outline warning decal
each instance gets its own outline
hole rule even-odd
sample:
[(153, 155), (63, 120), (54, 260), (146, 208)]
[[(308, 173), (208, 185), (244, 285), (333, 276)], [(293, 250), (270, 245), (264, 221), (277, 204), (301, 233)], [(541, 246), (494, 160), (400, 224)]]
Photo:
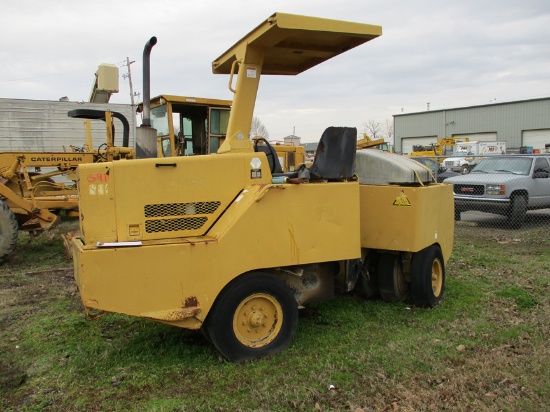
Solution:
[(398, 206), (411, 206), (411, 204), (404, 191), (400, 191), (402, 192), (398, 195), (393, 203), (393, 205)]
[(259, 169), (261, 166), (261, 160), (259, 158), (255, 157), (251, 160), (250, 164), (253, 169)]
[(254, 80), (257, 76), (257, 69), (254, 67), (247, 67), (246, 70), (246, 74), (247, 78), (254, 78)]

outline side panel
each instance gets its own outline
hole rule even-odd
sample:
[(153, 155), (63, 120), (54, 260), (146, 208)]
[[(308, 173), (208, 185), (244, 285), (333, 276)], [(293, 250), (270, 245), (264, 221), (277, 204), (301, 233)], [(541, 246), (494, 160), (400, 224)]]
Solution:
[(164, 241), (144, 242), (144, 246), (129, 248), (105, 248), (87, 247), (78, 241), (74, 241), (75, 275), (83, 302), (86, 307), (150, 318), (189, 328), (198, 328), (206, 316), (219, 292), (231, 280), (241, 274), (255, 269), (360, 258), (359, 209), (359, 186), (357, 182), (290, 185), (254, 185), (246, 187), (212, 228), (206, 236)]
[(454, 237), (454, 203), (452, 189), (452, 185), (440, 184), (421, 187), (360, 185), (361, 246), (365, 248), (400, 251), (416, 252), (434, 243), (440, 244), (446, 262), (450, 258)]
[[(213, 155), (134, 160), (130, 162), (115, 162), (84, 166), (80, 168), (80, 205), (84, 243), (138, 241), (164, 239), (174, 239), (205, 234), (231, 203), (250, 182), (268, 184), (271, 177), (267, 165), (267, 160), (262, 152), (244, 155)], [(260, 170), (252, 174), (252, 158), (262, 165)]]
[(112, 163), (81, 164), (78, 169), (78, 180), (79, 202), (80, 224), (81, 233), (87, 244), (102, 242), (113, 242), (117, 241), (116, 225), (116, 211), (114, 195), (116, 188), (115, 177), (111, 173)]

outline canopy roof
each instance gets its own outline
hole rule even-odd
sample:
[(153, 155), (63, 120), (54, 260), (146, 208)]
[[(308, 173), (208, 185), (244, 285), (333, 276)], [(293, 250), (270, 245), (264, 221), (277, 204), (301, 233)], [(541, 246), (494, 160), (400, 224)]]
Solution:
[(281, 13), (275, 13), (239, 41), (212, 63), (213, 72), (217, 74), (230, 74), (232, 63), (243, 55), (247, 46), (254, 46), (264, 49), (264, 59), (262, 67), (262, 74), (283, 75), (296, 75), (333, 57), (360, 45), (381, 35), (382, 31), (381, 26), (304, 16)]

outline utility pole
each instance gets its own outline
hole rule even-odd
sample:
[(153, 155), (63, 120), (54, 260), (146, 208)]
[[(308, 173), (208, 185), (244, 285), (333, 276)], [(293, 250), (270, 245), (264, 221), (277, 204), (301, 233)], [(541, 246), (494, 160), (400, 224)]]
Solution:
[(128, 56), (125, 62), (127, 63), (122, 65), (127, 66), (128, 73), (127, 74), (123, 74), (122, 78), (128, 78), (129, 80), (131, 103), (132, 107), (136, 106), (135, 105), (134, 97), (139, 95), (139, 93), (134, 93), (133, 88), (133, 86), (131, 74), (131, 69), (130, 65), (136, 62), (134, 61), (130, 61)]

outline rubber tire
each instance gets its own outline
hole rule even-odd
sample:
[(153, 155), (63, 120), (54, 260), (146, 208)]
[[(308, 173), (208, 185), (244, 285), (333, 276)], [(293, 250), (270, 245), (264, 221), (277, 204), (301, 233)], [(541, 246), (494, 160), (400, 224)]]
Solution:
[(444, 295), (445, 281), (445, 267), (442, 252), (438, 245), (433, 245), (413, 254), (411, 266), (411, 299), (413, 304), (420, 307), (428, 307), (432, 308), (438, 305)]
[(527, 209), (527, 198), (523, 195), (517, 195), (512, 198), (512, 201), (510, 206), (509, 219), (509, 224), (511, 228), (515, 229), (519, 229), (524, 223)]
[(461, 221), (461, 211), (456, 209), (455, 207), (454, 216), (454, 220), (457, 221)]
[(207, 329), (206, 324), (207, 323), (203, 323), (201, 327), (200, 326), (200, 331), (202, 335), (209, 343), (213, 344), (212, 340)]
[(402, 268), (401, 259), (399, 255), (384, 253), (380, 254), (377, 269), (377, 281), (380, 295), (383, 301), (388, 302), (396, 302), (403, 301), (409, 298), (410, 292), (410, 284), (405, 278)]
[[(266, 273), (256, 271), (245, 274), (237, 278), (224, 288), (207, 317), (206, 322), (207, 333), (214, 345), (223, 356), (232, 362), (241, 362), (270, 356), (278, 353), (285, 349), (291, 342), (295, 335), (298, 319), (298, 306), (291, 289), (283, 282), (274, 276)], [(279, 316), (276, 316), (271, 327), (259, 329), (259, 333), (266, 331), (265, 339), (269, 339), (268, 343), (259, 345), (255, 347), (245, 345), (239, 339), (238, 335), (242, 336), (235, 328), (235, 315), (242, 315), (247, 312), (237, 313), (241, 304), (255, 296), (260, 295), (268, 296), (280, 305), (281, 312), (277, 315), (282, 315), (282, 324), (276, 335), (270, 334), (277, 325)]]
[(360, 295), (365, 298), (370, 298), (379, 293), (377, 280), (374, 272), (371, 272), (366, 274), (366, 275), (362, 273), (360, 274), (354, 289)]
[(0, 263), (3, 262), (8, 255), (13, 252), (16, 246), (18, 235), (18, 224), (14, 214), (4, 202), (0, 200)]

